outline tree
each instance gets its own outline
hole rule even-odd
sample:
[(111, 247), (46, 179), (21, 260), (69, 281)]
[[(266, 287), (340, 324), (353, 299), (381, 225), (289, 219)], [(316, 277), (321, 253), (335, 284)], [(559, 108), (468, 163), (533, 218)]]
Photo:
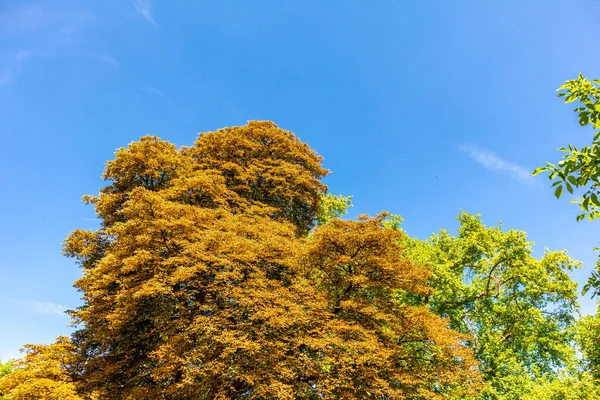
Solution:
[[(583, 193), (580, 199), (574, 202), (579, 204), (582, 211), (577, 217), (578, 222), (586, 217), (591, 221), (600, 217), (600, 80), (591, 81), (579, 74), (577, 79), (567, 80), (559, 89), (558, 97), (565, 97), (565, 103), (577, 102), (578, 107), (574, 109), (578, 116), (580, 126), (591, 126), (596, 132), (593, 137), (591, 144), (580, 149), (570, 144), (566, 147), (559, 148), (560, 151), (566, 153), (558, 164), (548, 163), (544, 166), (538, 168), (533, 172), (534, 176), (543, 172), (548, 172), (548, 178), (553, 181), (554, 193), (558, 199), (564, 192), (564, 187), (572, 195), (577, 188), (582, 189)], [(596, 291), (600, 290), (600, 273), (598, 265), (584, 289), (584, 294), (592, 288)]]
[[(595, 132), (590, 145), (584, 146), (580, 149), (570, 144), (566, 147), (558, 149), (565, 153), (562, 160), (558, 164), (548, 163), (534, 171), (534, 175), (544, 172), (548, 172), (548, 178), (553, 181), (555, 197), (560, 198), (565, 189), (572, 194), (578, 189), (583, 193), (577, 202), (583, 212), (576, 217), (578, 221), (587, 217), (591, 222), (600, 216), (600, 80), (591, 81), (579, 74), (577, 78), (565, 82), (559, 89), (558, 97), (565, 97), (565, 103), (577, 102), (577, 106), (574, 110), (578, 115), (579, 125), (584, 126), (591, 126)], [(585, 362), (595, 378), (599, 378), (598, 370), (600, 366), (600, 326), (597, 315), (593, 317), (586, 317), (578, 325), (578, 341), (582, 349)], [(593, 298), (600, 290), (600, 260), (583, 288), (583, 295), (591, 289)]]
[(67, 337), (59, 337), (53, 345), (26, 345), (23, 350), (26, 354), (23, 359), (15, 361), (11, 372), (0, 378), (0, 393), (4, 394), (8, 400), (84, 400), (77, 393), (76, 387), (72, 379), (70, 370), (74, 357), (74, 348)]
[[(72, 337), (75, 355), (71, 370), (82, 397), (94, 393), (104, 399), (258, 399), (385, 398), (394, 395), (408, 399), (441, 398), (450, 393), (477, 392), (479, 375), (464, 335), (446, 328), (448, 323), (423, 307), (403, 303), (405, 298), (422, 296), (429, 291), (423, 283), (427, 270), (400, 259), (399, 234), (383, 228), (383, 217), (346, 223), (334, 218), (307, 236), (319, 214), (331, 216), (322, 206), (326, 188), (319, 180), (328, 172), (321, 167), (321, 158), (295, 136), (272, 123), (252, 121), (247, 125), (202, 134), (191, 148), (180, 148), (150, 135), (117, 152), (103, 174), (109, 185), (84, 200), (94, 205), (103, 225), (96, 231), (75, 230), (65, 241), (64, 253), (77, 259), (84, 273), (75, 285), (83, 294), (84, 305), (71, 314), (79, 328)], [(334, 207), (334, 216), (343, 211)]]
[(486, 227), (478, 216), (463, 213), (459, 214), (460, 227), (456, 236), (444, 230), (425, 241), (405, 238), (406, 257), (420, 264), (433, 266), (433, 271), (428, 283), (434, 290), (425, 300), (436, 314), (450, 319), (452, 329), (472, 335), (471, 345), (480, 364), (486, 386), (483, 399), (518, 399), (523, 396), (530, 382), (555, 375), (575, 362), (574, 339), (571, 327), (577, 311), (577, 283), (571, 280), (570, 273), (580, 266), (563, 252), (546, 252), (539, 260), (532, 256), (532, 243), (527, 241), (525, 232), (512, 230), (505, 231), (499, 226)]
[[(73, 314), (75, 321), (83, 326), (72, 338), (80, 353), (81, 387), (86, 391), (98, 390), (108, 398), (197, 398), (202, 392), (209, 398), (230, 397), (259, 386), (265, 395), (289, 391), (290, 367), (280, 360), (295, 360), (286, 356), (296, 333), (306, 331), (310, 313), (305, 296), (314, 297), (309, 286), (291, 280), (292, 262), (295, 256), (294, 231), (303, 232), (311, 226), (305, 221), (315, 218), (318, 204), (307, 203), (302, 197), (319, 197), (325, 187), (313, 176), (326, 170), (320, 169), (320, 159), (313, 151), (270, 123), (253, 122), (247, 126), (200, 135), (196, 147), (177, 150), (174, 146), (155, 137), (147, 137), (117, 152), (115, 160), (108, 163), (104, 177), (112, 182), (99, 196), (85, 198), (95, 206), (104, 226), (98, 232), (76, 231), (66, 240), (65, 253), (77, 257), (86, 273), (75, 285), (83, 292), (85, 304)], [(222, 166), (215, 161), (215, 154), (225, 154)], [(290, 209), (290, 204), (299, 204), (298, 210)], [(273, 160), (264, 158), (271, 153)]]
[[(323, 332), (334, 336), (335, 343), (324, 341), (316, 347), (325, 357), (322, 362), (329, 372), (328, 381), (323, 388), (323, 393), (331, 394), (333, 398), (368, 398), (394, 398), (442, 399), (448, 393), (459, 396), (477, 393), (479, 381), (476, 362), (464, 344), (468, 336), (449, 329), (447, 321), (431, 313), (428, 307), (409, 304), (403, 300), (408, 296), (419, 297), (428, 296), (432, 290), (425, 285), (430, 271), (402, 258), (402, 249), (399, 244), (402, 233), (383, 228), (387, 213), (373, 218), (361, 216), (357, 222), (334, 219), (317, 229), (306, 247), (302, 265), (307, 276), (325, 296), (329, 318)], [(333, 347), (334, 353), (329, 355), (327, 349)]]

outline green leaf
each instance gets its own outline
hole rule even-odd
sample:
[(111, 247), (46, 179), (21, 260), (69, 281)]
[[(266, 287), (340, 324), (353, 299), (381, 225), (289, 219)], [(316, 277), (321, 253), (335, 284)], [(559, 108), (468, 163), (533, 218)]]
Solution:
[(570, 175), (571, 176), (567, 176), (569, 177), (567, 178), (569, 182), (573, 185), (577, 187), (578, 185), (577, 180), (574, 176)]
[(554, 194), (555, 195), (557, 199), (559, 199), (561, 195), (563, 190), (563, 186), (561, 185), (562, 186), (558, 186), (555, 191)]
[(589, 205), (590, 199), (589, 197), (585, 197), (582, 203), (582, 208), (587, 211), (589, 211)]
[(591, 200), (594, 206), (600, 206), (600, 201), (599, 203), (598, 196), (595, 194), (597, 193), (592, 193), (591, 196)]
[(568, 183), (565, 183), (566, 187), (569, 192), (569, 193), (573, 194), (573, 190), (572, 186)]
[(535, 176), (542, 172), (547, 170), (547, 167), (545, 166), (537, 168), (533, 171), (532, 175)]
[(577, 222), (578, 222), (585, 218), (586, 214), (581, 214), (576, 217)]

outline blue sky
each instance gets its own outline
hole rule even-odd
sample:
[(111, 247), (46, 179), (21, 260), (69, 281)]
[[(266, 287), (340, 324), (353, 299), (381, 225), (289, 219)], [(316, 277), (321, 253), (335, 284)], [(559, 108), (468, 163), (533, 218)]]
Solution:
[[(269, 119), (297, 134), (325, 157), (325, 165), (334, 172), (325, 180), (332, 192), (354, 195), (353, 215), (387, 210), (405, 217), (404, 228), (412, 235), (423, 239), (441, 227), (455, 229), (459, 210), (482, 214), (484, 222), (527, 231), (538, 255), (545, 249), (566, 249), (585, 266), (575, 277), (583, 283), (594, 265), (599, 237), (597, 224), (575, 221), (577, 209), (565, 200), (555, 201), (546, 179), (529, 177), (531, 169), (560, 157), (556, 148), (567, 143), (587, 143), (591, 131), (578, 127), (575, 114), (554, 95), (556, 87), (579, 72), (593, 78), (600, 77), (597, 35), (600, 4), (596, 1), (500, 1), (300, 0), (175, 1), (141, 0), (0, 0), (0, 118), (2, 187), (0, 205), (0, 358), (14, 357), (23, 343), (44, 343), (70, 331), (62, 311), (79, 305), (79, 295), (71, 286), (80, 273), (74, 262), (61, 256), (61, 241), (75, 228), (92, 229), (97, 226), (92, 208), (82, 205), (80, 196), (99, 191), (103, 166), (116, 149), (150, 132), (179, 145), (191, 145), (198, 132), (247, 123), (249, 119)], [(582, 298), (582, 312), (594, 312), (595, 302)]]

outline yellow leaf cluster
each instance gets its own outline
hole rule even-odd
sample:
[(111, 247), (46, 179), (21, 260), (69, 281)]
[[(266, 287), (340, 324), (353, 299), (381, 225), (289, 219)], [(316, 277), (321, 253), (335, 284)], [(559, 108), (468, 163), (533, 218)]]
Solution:
[(73, 356), (74, 348), (67, 337), (59, 337), (55, 343), (50, 345), (26, 345), (23, 350), (26, 354), (24, 358), (16, 361), (12, 372), (0, 379), (0, 390), (8, 399), (15, 400), (84, 400), (77, 393), (76, 387), (68, 370), (73, 362)]

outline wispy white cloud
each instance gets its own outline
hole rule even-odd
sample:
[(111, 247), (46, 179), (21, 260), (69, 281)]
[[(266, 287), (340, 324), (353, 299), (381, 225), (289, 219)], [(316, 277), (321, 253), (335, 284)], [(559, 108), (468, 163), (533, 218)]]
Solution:
[(111, 56), (106, 54), (100, 53), (80, 53), (81, 56), (84, 56), (93, 58), (99, 61), (117, 66), (121, 64), (115, 59)]
[(14, 6), (7, 5), (5, 9), (0, 8), (0, 37), (13, 41), (26, 40), (35, 40), (46, 46), (61, 40), (67, 40), (75, 33), (90, 25), (91, 16), (87, 11), (80, 8), (69, 6), (62, 6), (54, 2), (33, 1), (29, 2), (15, 2)]
[(154, 19), (152, 13), (152, 8), (151, 1), (149, 0), (133, 0), (132, 2), (138, 13), (140, 13), (143, 17), (145, 19), (149, 22), (155, 25), (158, 25)]
[(172, 103), (171, 99), (162, 92), (159, 90), (151, 86), (145, 86), (140, 89), (157, 95), (161, 97), (165, 100), (170, 103)]
[(32, 311), (38, 314), (46, 315), (50, 315), (61, 316), (65, 315), (66, 307), (62, 305), (50, 302), (45, 302), (39, 301), (29, 300), (24, 302), (25, 306)]
[(523, 166), (513, 162), (505, 160), (493, 152), (483, 148), (473, 145), (461, 145), (459, 147), (461, 151), (465, 152), (468, 156), (486, 169), (506, 174), (513, 179), (523, 183), (531, 183), (535, 181), (532, 178), (532, 169)]
[(5, 4), (0, 0), (0, 37), (3, 41), (4, 46), (0, 46), (0, 87), (16, 82), (24, 63), (33, 56), (46, 56), (67, 51), (79, 40), (83, 30), (89, 28), (92, 24), (92, 16), (85, 10), (58, 2), (37, 1), (17, 2), (9, 2)]

